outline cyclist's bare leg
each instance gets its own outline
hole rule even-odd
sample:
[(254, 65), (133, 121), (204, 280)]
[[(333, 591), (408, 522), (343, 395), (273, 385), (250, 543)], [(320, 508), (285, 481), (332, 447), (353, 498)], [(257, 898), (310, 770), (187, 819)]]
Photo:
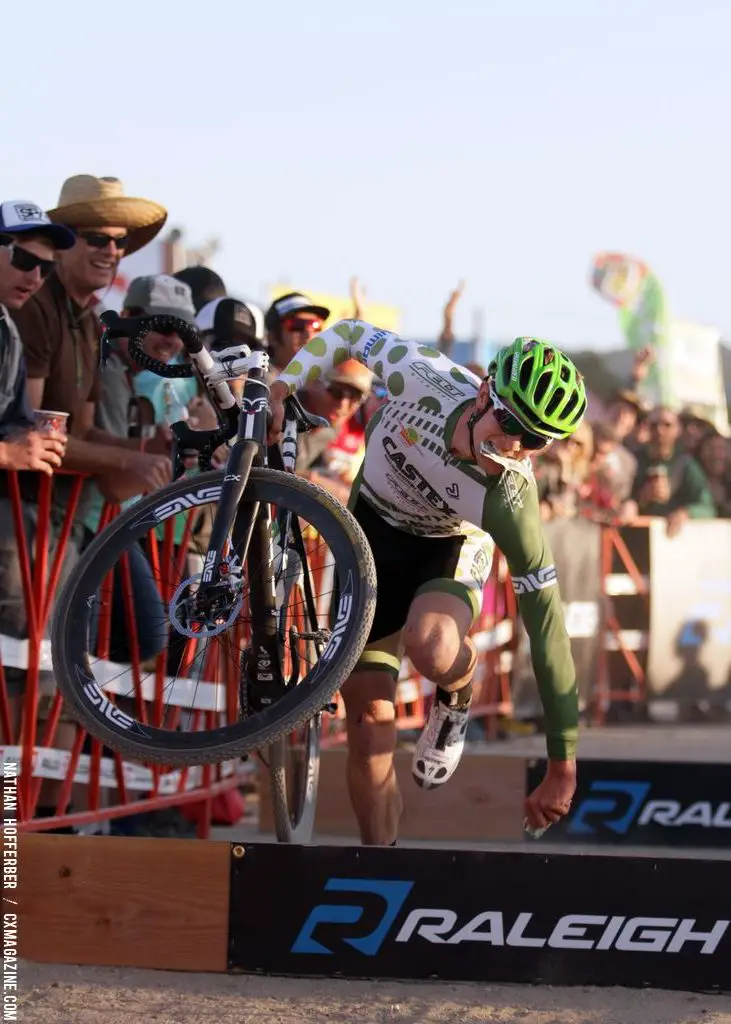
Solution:
[(405, 652), (417, 672), (447, 693), (459, 691), (471, 682), (477, 659), (476, 650), (472, 641), (467, 635), (474, 619), (474, 613), (466, 601), (452, 593), (434, 589), (418, 594), (412, 602), (407, 621), (402, 633)]
[(437, 689), (425, 724), (415, 746), (412, 762), (412, 776), (421, 788), (430, 789), (448, 782), (461, 760), (469, 718), (472, 690), (471, 683), (477, 660), (476, 648), (467, 634), (473, 620), (476, 606), (471, 600), (466, 586), (457, 593), (444, 589), (455, 585), (452, 581), (435, 580), (429, 590), (420, 592), (412, 603), (403, 633), (405, 651), (419, 673), (436, 684)]
[[(358, 822), (362, 844), (368, 845), (389, 845), (396, 839), (402, 804), (394, 764), (397, 735), (394, 704), (399, 658), (387, 653), (384, 658), (391, 661), (391, 667), (377, 666), (383, 658), (376, 656), (372, 662), (363, 661), (341, 690), (346, 709), (346, 721), (348, 741), (347, 777), (351, 803)], [(374, 647), (398, 648), (397, 635), (377, 643)], [(366, 660), (372, 652), (367, 649), (365, 655)]]

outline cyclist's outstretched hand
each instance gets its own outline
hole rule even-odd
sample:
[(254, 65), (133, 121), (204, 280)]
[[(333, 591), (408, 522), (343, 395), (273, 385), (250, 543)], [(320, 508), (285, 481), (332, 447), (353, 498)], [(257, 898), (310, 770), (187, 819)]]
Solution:
[(281, 439), (284, 423), (284, 400), (287, 396), (287, 386), (279, 381), (275, 381), (271, 386), (270, 392), (269, 409), (269, 426), (267, 442), (270, 447), (275, 444)]
[(529, 826), (534, 829), (541, 829), (555, 823), (569, 811), (576, 788), (576, 761), (555, 761), (549, 760), (547, 770), (543, 780), (525, 800), (525, 813)]

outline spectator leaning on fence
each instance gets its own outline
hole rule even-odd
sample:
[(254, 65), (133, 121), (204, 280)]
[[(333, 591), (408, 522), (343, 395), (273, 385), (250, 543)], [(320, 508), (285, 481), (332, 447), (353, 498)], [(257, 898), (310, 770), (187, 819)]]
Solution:
[[(17, 470), (34, 482), (38, 479), (35, 473), (25, 474), (26, 469), (52, 474), (61, 464), (66, 447), (66, 437), (55, 433), (41, 435), (34, 430), (33, 411), (27, 397), (25, 360), (19, 335), (8, 309), (17, 316), (51, 271), (58, 251), (70, 248), (76, 242), (72, 231), (61, 225), (54, 225), (37, 205), (21, 199), (0, 205), (0, 436), (0, 467), (4, 470)], [(3, 644), (4, 686), (8, 701), (10, 735), (0, 726), (0, 742), (16, 743), (27, 680), (25, 645), (16, 643), (28, 638), (26, 599), (19, 556), (20, 542), (14, 512), (20, 512), (29, 558), (35, 559), (34, 540), (38, 523), (37, 506), (26, 502), (16, 511), (10, 501), (8, 473), (0, 474), (0, 629), (7, 644)], [(52, 674), (41, 671), (39, 679), (40, 691), (36, 707), (39, 717), (47, 715), (54, 686)], [(54, 792), (45, 782), (40, 791), (39, 815), (51, 815)], [(52, 528), (49, 532), (49, 545), (52, 553), (56, 539)], [(61, 583), (69, 567), (70, 560), (62, 562)]]
[[(102, 330), (93, 308), (96, 292), (111, 287), (121, 257), (139, 250), (157, 235), (167, 219), (165, 208), (149, 200), (126, 197), (119, 179), (77, 175), (63, 183), (57, 207), (47, 213), (52, 222), (70, 227), (77, 238), (73, 247), (59, 252), (56, 266), (40, 289), (14, 316), (23, 345), (28, 375), (27, 387), (31, 406), (67, 413), (69, 435), (63, 468), (94, 475), (115, 470), (135, 477), (142, 489), (155, 489), (171, 477), (169, 457), (139, 451), (139, 442), (116, 439), (93, 425), (98, 394), (98, 343)], [(0, 599), (7, 604), (2, 614), (7, 623), (7, 606), (23, 601), (16, 549), (7, 552), (0, 579)], [(67, 512), (73, 479), (63, 475), (54, 479), (51, 530), (51, 557)], [(37, 527), (38, 489), (34, 474), (26, 474), (21, 484), (26, 532), (32, 545)], [(84, 533), (78, 515), (68, 539), (59, 587), (78, 556)], [(47, 716), (55, 686), (51, 672), (41, 673), (40, 717)], [(60, 783), (43, 783), (38, 814), (49, 814), (56, 801)], [(76, 730), (65, 721), (56, 733), (55, 747), (69, 750)], [(24, 611), (14, 622), (17, 637), (27, 637)]]
[[(129, 356), (127, 338), (112, 339), (100, 383), (100, 399), (96, 413), (96, 424), (108, 434), (124, 440), (138, 433), (139, 426), (139, 396), (135, 385), (141, 369)], [(151, 565), (142, 547), (132, 547), (129, 552), (128, 566), (133, 598), (132, 606), (135, 621), (139, 658), (143, 663), (156, 656), (165, 646), (167, 636), (165, 610)], [(122, 316), (172, 315), (192, 324), (195, 318), (190, 287), (167, 274), (135, 278), (131, 283), (124, 300)], [(105, 498), (114, 502), (123, 502), (136, 497), (140, 492), (131, 485), (130, 477), (110, 472), (95, 479), (85, 514), (85, 545), (91, 542), (98, 529)], [(130, 624), (127, 620), (121, 572), (116, 571), (113, 580), (108, 658), (114, 662), (131, 663)], [(151, 332), (142, 344), (148, 355), (164, 363), (174, 359), (182, 352), (183, 342), (176, 333)], [(157, 400), (151, 396), (151, 412), (152, 426), (147, 437), (160, 433), (168, 440), (169, 428), (161, 425)], [(158, 385), (188, 385), (188, 380), (166, 382), (155, 376)], [(182, 392), (181, 403), (185, 401), (186, 393)]]
[[(171, 447), (172, 436), (168, 427), (163, 426), (157, 416), (157, 395), (150, 397), (150, 426), (141, 438), (139, 428), (139, 393), (134, 384), (141, 368), (130, 358), (127, 338), (112, 339), (110, 353), (100, 379), (100, 400), (96, 409), (95, 424), (106, 434), (121, 441), (130, 439), (142, 450), (157, 447), (162, 453)], [(190, 287), (168, 275), (153, 275), (136, 278), (131, 282), (123, 303), (122, 317), (165, 315), (174, 316), (190, 324), (194, 324), (195, 316)], [(102, 494), (111, 501), (121, 501), (140, 495), (144, 489), (136, 478), (114, 471), (97, 475), (96, 482)], [(166, 364), (180, 355), (184, 345), (178, 334), (172, 331), (155, 331), (147, 335), (143, 345), (146, 354)], [(184, 405), (191, 396), (189, 387), (180, 397), (180, 405)], [(158, 390), (163, 391), (166, 382), (157, 377)]]
[(28, 388), (32, 404), (69, 413), (69, 438), (65, 468), (94, 475), (118, 472), (132, 478), (140, 490), (153, 490), (170, 480), (169, 460), (164, 455), (140, 451), (139, 441), (116, 438), (94, 425), (99, 392), (98, 359), (99, 323), (91, 307), (96, 293), (112, 286), (120, 259), (141, 249), (161, 231), (167, 216), (165, 209), (153, 201), (125, 196), (120, 180), (80, 175), (68, 179), (62, 187), (58, 206), (48, 214), (52, 221), (69, 224), (78, 238), (73, 248), (59, 255), (57, 270), (23, 309), (16, 321), (22, 339), (28, 368)]
[(20, 309), (38, 290), (53, 268), (57, 251), (73, 247), (75, 240), (73, 232), (64, 226), (53, 224), (38, 205), (26, 200), (15, 200), (0, 204), (0, 469), (35, 470), (50, 473), (60, 466), (66, 445), (65, 436), (40, 433), (34, 429), (33, 411), (29, 404), (26, 390), (27, 370), (21, 340), (11, 314)]
[(681, 426), (678, 415), (667, 407), (659, 406), (653, 410), (648, 419), (650, 442), (637, 452), (638, 466), (631, 499), (623, 508), (623, 519), (630, 521), (637, 516), (662, 516), (668, 520), (668, 536), (675, 536), (689, 518), (711, 518), (715, 516), (715, 508), (705, 475), (697, 461), (683, 451), (680, 445)]

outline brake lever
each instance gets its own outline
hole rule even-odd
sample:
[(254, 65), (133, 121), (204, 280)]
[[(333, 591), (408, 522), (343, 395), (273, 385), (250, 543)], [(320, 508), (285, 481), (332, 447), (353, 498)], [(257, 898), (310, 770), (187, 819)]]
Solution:
[(296, 394), (292, 394), (285, 399), (285, 419), (294, 420), (297, 422), (298, 430), (305, 432), (318, 428), (328, 428), (330, 425), (328, 420), (311, 413), (305, 409)]
[(214, 451), (228, 440), (228, 436), (224, 430), (218, 429), (198, 431), (191, 428), (186, 421), (182, 420), (171, 424), (170, 428), (173, 434), (172, 449), (173, 479), (177, 479), (184, 474), (186, 468), (184, 463), (186, 458), (198, 457), (199, 469), (204, 472), (211, 468), (211, 461)]
[(100, 339), (99, 364), (100, 371), (104, 370), (110, 356), (114, 350), (112, 342), (116, 338), (131, 338), (142, 326), (143, 321), (151, 319), (145, 316), (129, 317), (121, 317), (115, 310), (105, 310), (99, 317), (105, 328)]

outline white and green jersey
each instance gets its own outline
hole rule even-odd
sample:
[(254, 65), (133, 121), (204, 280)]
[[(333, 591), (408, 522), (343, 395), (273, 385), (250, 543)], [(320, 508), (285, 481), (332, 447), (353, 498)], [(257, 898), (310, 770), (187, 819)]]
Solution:
[(468, 536), (478, 543), (488, 535), (505, 555), (530, 641), (533, 666), (546, 713), (549, 757), (562, 759), (574, 755), (578, 714), (574, 667), (557, 584), (556, 568), (543, 531), (535, 482), (529, 460), (505, 467), (500, 475), (488, 475), (474, 463), (456, 458), (449, 451), (457, 422), (477, 395), (481, 380), (438, 351), (361, 321), (341, 321), (309, 341), (277, 378), (293, 393), (352, 357), (366, 365), (386, 387), (389, 399), (368, 424), (365, 455), (351, 501), (359, 495), (392, 527), (424, 537)]

